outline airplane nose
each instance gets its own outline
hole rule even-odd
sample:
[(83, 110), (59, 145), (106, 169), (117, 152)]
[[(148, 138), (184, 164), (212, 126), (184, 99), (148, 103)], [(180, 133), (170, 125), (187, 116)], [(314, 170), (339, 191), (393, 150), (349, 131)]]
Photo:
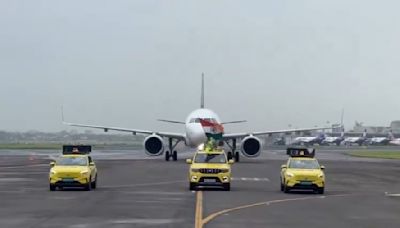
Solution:
[(201, 125), (199, 124), (192, 124), (188, 125), (186, 130), (187, 134), (188, 144), (191, 146), (197, 146), (203, 143), (207, 140), (205, 133)]

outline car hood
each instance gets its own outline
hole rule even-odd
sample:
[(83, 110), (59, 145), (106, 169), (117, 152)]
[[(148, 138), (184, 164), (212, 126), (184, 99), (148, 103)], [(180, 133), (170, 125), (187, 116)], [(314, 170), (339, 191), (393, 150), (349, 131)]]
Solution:
[(230, 165), (225, 163), (224, 164), (220, 164), (204, 163), (195, 163), (191, 165), (191, 168), (200, 168), (217, 169), (229, 169), (230, 167)]
[(287, 169), (287, 172), (294, 173), (292, 174), (299, 175), (309, 175), (311, 176), (323, 174), (323, 171), (319, 169)]
[(88, 167), (84, 166), (54, 166), (52, 169), (52, 171), (59, 172), (72, 172), (72, 173), (85, 171), (89, 171)]

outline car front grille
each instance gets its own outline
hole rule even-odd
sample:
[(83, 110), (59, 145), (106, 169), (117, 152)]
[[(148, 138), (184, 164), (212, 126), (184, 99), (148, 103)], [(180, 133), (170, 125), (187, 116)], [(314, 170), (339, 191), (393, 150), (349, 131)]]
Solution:
[(81, 172), (58, 172), (58, 176), (62, 178), (79, 178), (81, 174), (79, 173)]
[(296, 179), (300, 181), (314, 181), (318, 180), (318, 177), (314, 175), (296, 175)]
[(201, 172), (199, 173), (212, 174), (217, 174), (221, 172), (221, 169), (210, 169), (205, 168), (198, 170)]

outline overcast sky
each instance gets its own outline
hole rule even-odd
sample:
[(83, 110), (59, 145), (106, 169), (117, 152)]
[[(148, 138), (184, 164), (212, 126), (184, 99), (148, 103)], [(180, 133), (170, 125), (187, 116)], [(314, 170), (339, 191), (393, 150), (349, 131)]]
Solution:
[(0, 0), (0, 130), (22, 131), (29, 130), (54, 131), (75, 129), (61, 125), (60, 106), (64, 105), (66, 121), (154, 130), (183, 131), (182, 126), (156, 122), (157, 118), (184, 120), (189, 112), (199, 107), (201, 72), (206, 75), (206, 106), (217, 112), (224, 121), (247, 119), (249, 123), (227, 127), (227, 131), (270, 130), (286, 128), (290, 124), (296, 127), (311, 127), (328, 122), (340, 122), (341, 108), (345, 108), (345, 126), (351, 129), (357, 119), (368, 125), (388, 125), (391, 120), (400, 119), (400, 106), (397, 102), (400, 91), (400, 18), (398, 1), (355, 0), (265, 1), (228, 0), (176, 1), (129, 0), (123, 1), (64, 1)]

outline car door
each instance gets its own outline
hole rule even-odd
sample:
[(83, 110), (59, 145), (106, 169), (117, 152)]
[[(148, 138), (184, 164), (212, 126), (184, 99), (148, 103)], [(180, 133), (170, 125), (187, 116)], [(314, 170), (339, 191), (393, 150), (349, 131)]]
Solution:
[(281, 179), (281, 183), (284, 184), (285, 174), (286, 171), (288, 167), (289, 163), (289, 161), (288, 161), (284, 164), (282, 165), (286, 165), (286, 168), (282, 168), (281, 166), (281, 172), (280, 173)]

